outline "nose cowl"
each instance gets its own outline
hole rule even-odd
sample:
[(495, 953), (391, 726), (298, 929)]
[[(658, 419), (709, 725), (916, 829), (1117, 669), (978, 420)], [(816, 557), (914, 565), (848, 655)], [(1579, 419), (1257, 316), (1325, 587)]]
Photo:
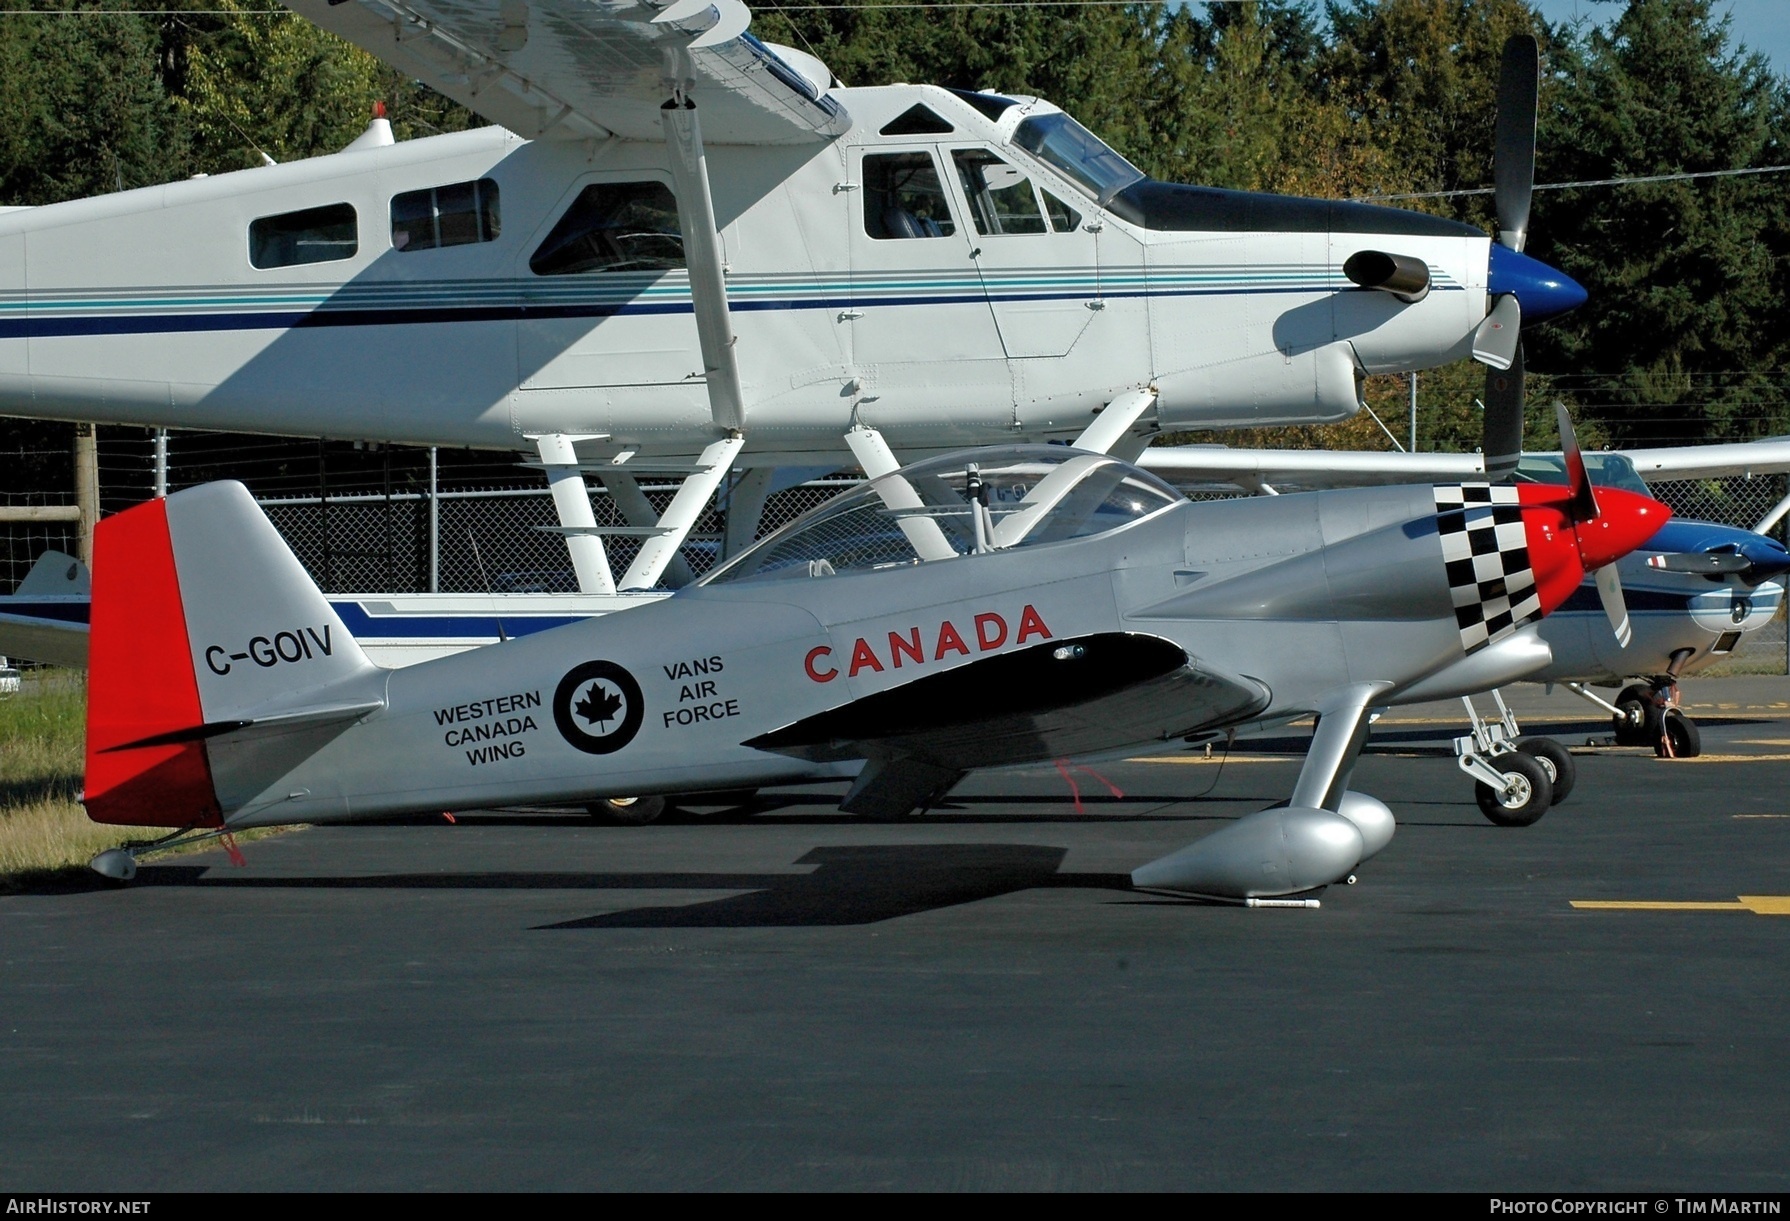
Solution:
[(1594, 519), (1577, 523), (1576, 529), (1579, 555), (1585, 569), (1590, 571), (1616, 561), (1642, 546), (1657, 533), (1671, 515), (1671, 509), (1651, 498), (1619, 489), (1601, 488), (1595, 492), (1599, 511)]
[(1583, 304), (1589, 295), (1582, 286), (1563, 273), (1531, 257), (1494, 242), (1491, 246), (1487, 279), (1487, 293), (1494, 297), (1512, 293), (1517, 298), (1524, 322), (1540, 321), (1569, 311)]

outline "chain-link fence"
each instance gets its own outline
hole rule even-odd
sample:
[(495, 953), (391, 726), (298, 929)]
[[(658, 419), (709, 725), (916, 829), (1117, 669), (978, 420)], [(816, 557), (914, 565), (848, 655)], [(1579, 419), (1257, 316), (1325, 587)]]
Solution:
[[(435, 588), (441, 592), (577, 592), (576, 582), (549, 491), (542, 486), (450, 490), (436, 493), (435, 546), (431, 552), (430, 499), (427, 493), (322, 497), (260, 498), (263, 508), (307, 570), (325, 592), (423, 592), (431, 589), (431, 555), (434, 562)], [(728, 497), (727, 489), (704, 511), (679, 552), (685, 571), (672, 573), (673, 580), (704, 575), (720, 558)], [(828, 478), (781, 489), (767, 498), (755, 537), (760, 537), (823, 502), (856, 480)], [(603, 538), (611, 570), (620, 575), (639, 552), (642, 538), (614, 534)], [(593, 480), (589, 489), (598, 527), (624, 527), (630, 524), (609, 494)], [(656, 513), (662, 513), (678, 489), (676, 484), (644, 484), (641, 490)]]
[[(1660, 481), (1649, 485), (1655, 496), (1682, 518), (1711, 521), (1754, 530), (1790, 492), (1790, 478), (1775, 476), (1739, 477), (1691, 481)], [(1704, 673), (1719, 674), (1755, 673), (1783, 674), (1790, 670), (1790, 644), (1786, 631), (1786, 608), (1782, 606), (1772, 622), (1748, 634), (1732, 656)], [(1769, 534), (1784, 542), (1790, 528), (1783, 519), (1773, 523)]]

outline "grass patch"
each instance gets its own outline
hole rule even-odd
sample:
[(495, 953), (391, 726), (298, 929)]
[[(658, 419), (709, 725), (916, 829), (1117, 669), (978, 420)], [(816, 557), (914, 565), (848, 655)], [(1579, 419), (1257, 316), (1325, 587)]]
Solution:
[[(76, 798), (82, 787), (86, 688), (84, 672), (40, 669), (27, 674), (20, 694), (0, 702), (0, 893), (87, 877), (86, 865), (98, 852), (165, 833), (153, 827), (120, 827), (92, 822)], [(239, 842), (269, 833), (244, 832), (237, 835)], [(192, 850), (214, 847), (210, 841)]]
[(43, 670), (27, 673), (20, 693), (0, 703), (0, 888), (10, 889), (82, 866), (96, 853), (128, 841), (128, 829), (93, 824), (76, 798), (82, 783), (85, 700), (85, 676), (78, 672)]

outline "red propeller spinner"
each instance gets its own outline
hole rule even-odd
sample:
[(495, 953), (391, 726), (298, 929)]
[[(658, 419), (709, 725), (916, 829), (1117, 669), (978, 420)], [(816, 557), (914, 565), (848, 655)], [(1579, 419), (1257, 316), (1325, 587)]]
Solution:
[(1579, 587), (1587, 573), (1594, 573), (1604, 608), (1620, 643), (1626, 646), (1630, 637), (1626, 606), (1614, 563), (1652, 538), (1671, 515), (1671, 509), (1653, 498), (1615, 488), (1596, 489), (1592, 486), (1566, 409), (1556, 405), (1569, 482), (1566, 488), (1542, 484), (1521, 484), (1517, 489), (1542, 614), (1555, 610)]

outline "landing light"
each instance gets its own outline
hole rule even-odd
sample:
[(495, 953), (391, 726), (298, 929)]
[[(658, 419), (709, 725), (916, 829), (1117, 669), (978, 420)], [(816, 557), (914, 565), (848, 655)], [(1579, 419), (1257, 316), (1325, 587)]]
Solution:
[(1085, 656), (1085, 648), (1080, 644), (1060, 646), (1052, 652), (1053, 659), (1063, 661), (1080, 659)]

